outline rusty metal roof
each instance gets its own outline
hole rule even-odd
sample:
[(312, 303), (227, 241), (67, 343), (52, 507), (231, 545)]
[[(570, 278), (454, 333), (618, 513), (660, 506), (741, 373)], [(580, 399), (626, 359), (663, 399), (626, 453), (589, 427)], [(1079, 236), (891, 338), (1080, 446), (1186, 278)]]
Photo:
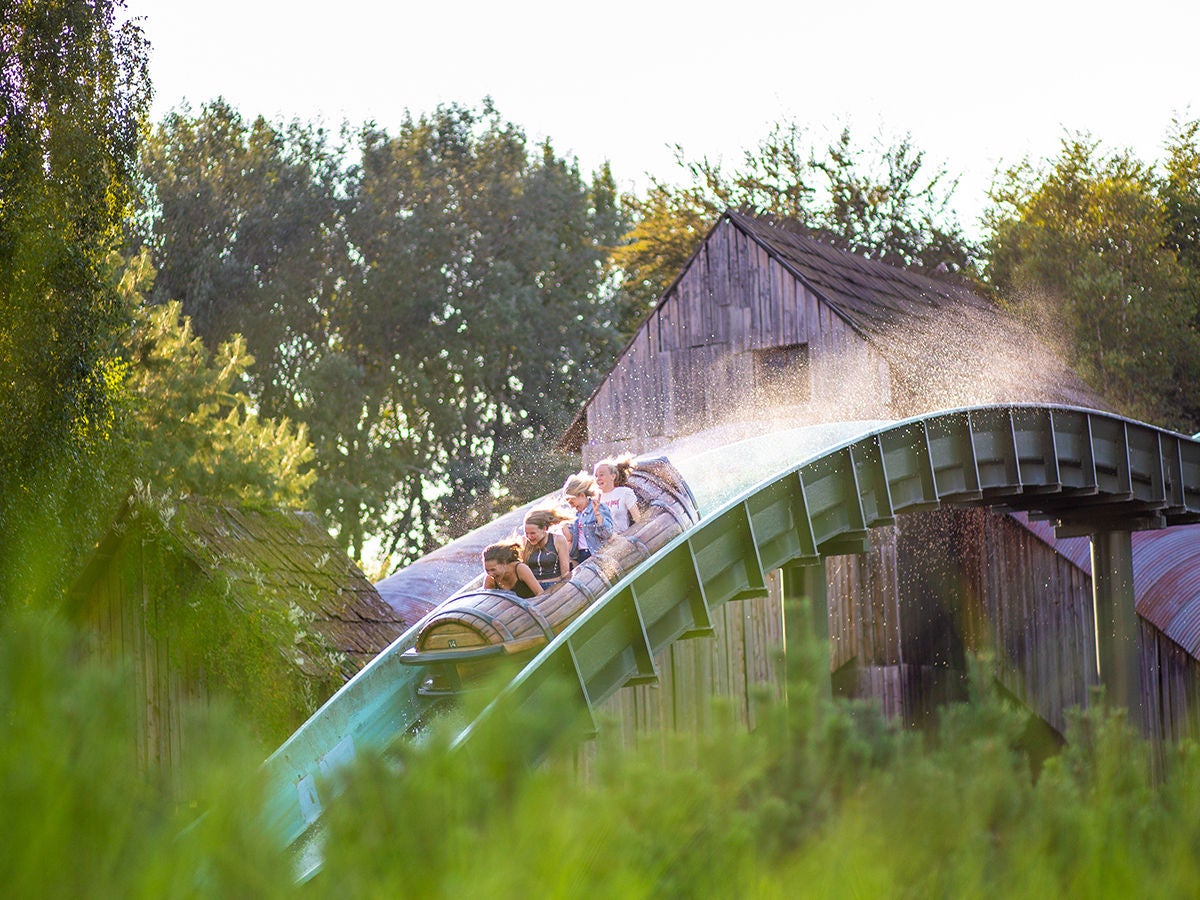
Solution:
[(1133, 534), (1134, 586), (1138, 613), (1195, 658), (1200, 658), (1200, 526), (1190, 525)]
[[(1200, 525), (1184, 525), (1155, 530), (1134, 532), (1132, 538), (1134, 590), (1137, 613), (1194, 658), (1200, 658)], [(1058, 538), (1052, 525), (1045, 521), (1032, 521), (1023, 513), (1011, 513), (1014, 519), (1090, 576), (1091, 572), (1090, 540), (1086, 537)]]

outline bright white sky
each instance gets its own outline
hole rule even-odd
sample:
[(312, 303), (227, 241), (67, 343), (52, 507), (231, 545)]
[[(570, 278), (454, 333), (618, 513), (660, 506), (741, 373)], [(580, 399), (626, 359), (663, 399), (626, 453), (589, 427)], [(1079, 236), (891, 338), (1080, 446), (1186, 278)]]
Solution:
[(671, 146), (680, 143), (690, 156), (735, 161), (778, 121), (794, 118), (819, 138), (847, 123), (861, 144), (882, 133), (888, 144), (908, 132), (928, 160), (962, 177), (955, 201), (962, 224), (972, 231), (997, 165), (1055, 155), (1066, 132), (1088, 131), (1110, 149), (1129, 148), (1146, 163), (1158, 160), (1171, 117), (1200, 118), (1200, 4), (1186, 0), (1141, 0), (1120, 5), (1102, 0), (1012, 0), (1008, 2), (739, 0), (725, 3), (612, 0), (596, 4), (567, 0), (463, 0), (459, 2), (267, 0), (127, 0), (127, 15), (138, 16), (151, 43), (156, 118), (185, 99), (195, 108), (220, 94), (247, 116), (357, 123), (370, 119), (393, 131), (407, 109), (418, 115), (451, 100), (476, 107), (485, 94), (534, 141), (549, 135), (559, 153), (575, 156), (587, 173), (607, 158), (621, 187), (642, 187), (648, 172), (671, 182), (678, 177)]

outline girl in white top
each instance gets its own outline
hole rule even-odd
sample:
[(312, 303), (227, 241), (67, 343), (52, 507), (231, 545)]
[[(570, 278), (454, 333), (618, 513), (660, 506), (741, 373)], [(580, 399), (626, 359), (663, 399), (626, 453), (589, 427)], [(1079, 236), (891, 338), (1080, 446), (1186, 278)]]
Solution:
[(609, 457), (596, 463), (593, 468), (593, 474), (601, 491), (600, 502), (609, 508), (612, 514), (615, 533), (620, 533), (628, 529), (640, 516), (636, 495), (626, 484), (629, 472), (633, 467), (631, 454), (615, 458)]

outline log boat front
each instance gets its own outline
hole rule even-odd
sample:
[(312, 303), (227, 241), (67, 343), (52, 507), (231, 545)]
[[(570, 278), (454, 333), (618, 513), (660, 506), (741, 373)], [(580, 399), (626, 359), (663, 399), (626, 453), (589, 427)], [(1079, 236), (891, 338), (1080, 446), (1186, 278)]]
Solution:
[(405, 665), (431, 665), (431, 676), (421, 687), (422, 694), (454, 693), (490, 659), (533, 654), (557, 635), (638, 564), (700, 520), (695, 500), (680, 473), (664, 456), (636, 460), (627, 482), (638, 499), (639, 519), (627, 532), (612, 537), (597, 553), (573, 569), (569, 579), (556, 584), (537, 597), (524, 599), (509, 591), (479, 588), (461, 591), (438, 606), (424, 622), (414, 646), (400, 656)]

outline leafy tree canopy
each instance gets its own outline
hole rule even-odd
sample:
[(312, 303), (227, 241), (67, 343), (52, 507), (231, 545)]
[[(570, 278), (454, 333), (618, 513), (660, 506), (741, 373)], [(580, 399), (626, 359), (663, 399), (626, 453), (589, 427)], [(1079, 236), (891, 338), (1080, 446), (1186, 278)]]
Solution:
[(107, 257), (119, 239), (121, 226), (128, 211), (140, 130), (150, 97), (145, 41), (138, 26), (116, 19), (123, 0), (43, 0), (4, 4), (0, 22), (0, 274), (0, 476), (0, 571), (25, 586), (5, 585), (20, 595), (33, 582), (22, 580), (35, 567), (33, 547), (39, 536), (82, 528), (75, 500), (96, 490), (95, 456), (112, 426), (112, 344), (122, 325), (122, 307), (108, 275)]
[(210, 350), (240, 333), (259, 365), (250, 371), (255, 399), (269, 416), (289, 410), (299, 369), (311, 361), (326, 340), (324, 313), (347, 266), (347, 247), (341, 235), (344, 184), (343, 151), (321, 127), (294, 122), (285, 126), (274, 126), (261, 117), (248, 121), (221, 98), (192, 115), (188, 107), (168, 114), (144, 141), (140, 170), (143, 187), (137, 216), (131, 225), (130, 248), (151, 247), (156, 273), (150, 301), (161, 303), (177, 300)]
[(335, 526), (350, 552), (360, 552), (368, 536), (386, 533), (398, 558), (406, 559), (493, 514), (493, 509), (550, 489), (565, 463), (529, 449), (551, 446), (608, 362), (616, 339), (605, 260), (626, 226), (608, 167), (587, 179), (548, 142), (532, 148), (520, 128), (502, 118), (488, 100), (478, 110), (454, 105), (406, 120), (394, 135), (371, 125), (335, 149), (317, 129), (246, 122), (224, 102), (215, 100), (194, 117), (186, 110), (170, 115), (146, 145), (142, 212), (132, 238), (149, 246), (160, 274), (151, 296), (160, 303), (176, 298), (210, 351), (240, 331), (255, 362), (247, 393), (263, 413), (306, 424), (315, 452), (314, 504)]
[(606, 167), (586, 182), (575, 164), (558, 156), (549, 141), (531, 150), (523, 133), (486, 102), (477, 110), (452, 105), (406, 121), (395, 136), (370, 128), (362, 135), (362, 163), (352, 183), (346, 227), (359, 265), (335, 314), (342, 351), (368, 384), (376, 413), (363, 418), (373, 431), (373, 447), (389, 452), (401, 477), (390, 492), (392, 545), (404, 554), (429, 543), (449, 516), (451, 534), (490, 519), (499, 500), (497, 486), (521, 472), (532, 476), (526, 487), (535, 495), (552, 487), (563, 468), (546, 450), (567, 424), (605, 366), (615, 342), (605, 287), (605, 259), (623, 228), (612, 175)]
[(1064, 139), (1059, 156), (1040, 168), (1027, 160), (1005, 172), (992, 190), (993, 207), (987, 218), (990, 280), (1008, 304), (1035, 322), (1044, 333), (1056, 335), (1079, 372), (1131, 415), (1190, 430), (1200, 423), (1200, 407), (1194, 399), (1200, 283), (1197, 219), (1200, 191), (1196, 123), (1177, 123), (1167, 143), (1167, 158), (1159, 168), (1146, 165), (1125, 152), (1107, 153), (1085, 134)]
[(254, 362), (241, 335), (237, 333), (211, 353), (194, 334), (177, 301), (152, 307), (140, 302), (139, 288), (149, 285), (151, 274), (146, 253), (127, 268), (121, 287), (132, 303), (132, 323), (123, 341), (124, 357), (120, 423), (130, 460), (128, 476), (169, 494), (198, 494), (214, 501), (303, 507), (315, 476), (310, 464), (314, 455), (304, 426), (261, 417), (245, 390), (246, 374)]
[(810, 143), (803, 129), (793, 121), (777, 124), (756, 147), (745, 150), (740, 164), (731, 171), (720, 162), (688, 159), (683, 148), (676, 146), (676, 158), (685, 176), (678, 187), (653, 178), (645, 197), (626, 198), (637, 222), (612, 257), (623, 276), (622, 330), (629, 334), (693, 253), (700, 239), (724, 209), (737, 208), (816, 235), (834, 245), (887, 263), (935, 273), (948, 270), (974, 276), (981, 251), (963, 234), (949, 206), (956, 183), (948, 181), (945, 169), (930, 170), (923, 153), (906, 137), (886, 147), (880, 139), (870, 149), (858, 145), (847, 128), (821, 149)]

